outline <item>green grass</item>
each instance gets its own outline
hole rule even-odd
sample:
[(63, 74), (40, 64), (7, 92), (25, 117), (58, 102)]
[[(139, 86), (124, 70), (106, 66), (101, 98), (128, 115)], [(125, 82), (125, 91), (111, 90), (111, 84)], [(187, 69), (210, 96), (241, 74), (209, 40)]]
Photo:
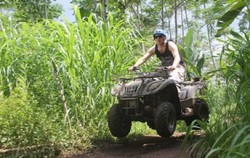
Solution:
[(1, 17), (0, 46), (0, 97), (1, 101), (0, 106), (0, 125), (1, 129), (0, 136), (0, 147), (5, 149), (30, 146), (38, 144), (52, 144), (63, 149), (78, 148), (85, 149), (92, 146), (92, 140), (109, 137), (106, 118), (107, 110), (114, 103), (115, 99), (110, 94), (110, 89), (114, 82), (113, 77), (114, 74), (124, 74), (134, 60), (135, 51), (140, 43), (139, 39), (135, 33), (121, 21), (115, 22), (110, 14), (108, 23), (104, 23), (101, 19), (98, 19), (92, 15), (84, 19), (81, 19), (79, 10), (75, 7), (77, 23), (63, 23), (56, 21), (45, 21), (41, 23), (21, 23), (17, 24), (9, 18)]

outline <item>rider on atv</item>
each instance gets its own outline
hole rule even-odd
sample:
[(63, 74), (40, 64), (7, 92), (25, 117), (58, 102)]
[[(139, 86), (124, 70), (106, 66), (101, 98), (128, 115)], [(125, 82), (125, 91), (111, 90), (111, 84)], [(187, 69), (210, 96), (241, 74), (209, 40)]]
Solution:
[(111, 94), (117, 98), (116, 102), (110, 108), (108, 112), (108, 126), (112, 135), (119, 138), (126, 137), (130, 131), (132, 123), (132, 121), (146, 122), (149, 127), (156, 130), (159, 135), (163, 137), (169, 137), (174, 133), (177, 120), (184, 120), (187, 126), (190, 126), (194, 120), (207, 122), (209, 118), (209, 107), (205, 100), (199, 96), (206, 85), (201, 81), (197, 80), (191, 81), (184, 81), (185, 66), (183, 61), (174, 42), (166, 39), (166, 34), (164, 30), (158, 29), (154, 31), (153, 36), (156, 44), (150, 48), (148, 50), (145, 55), (138, 60), (133, 66), (129, 68), (129, 71), (136, 70), (139, 66), (147, 61), (155, 53), (162, 63), (162, 67), (157, 68), (156, 72), (144, 72), (135, 76), (137, 77), (124, 77), (120, 78), (120, 82), (112, 89)]
[[(178, 83), (184, 81), (185, 73), (185, 64), (178, 50), (178, 48), (176, 44), (171, 40), (167, 40), (166, 37), (166, 31), (161, 29), (156, 29), (153, 34), (154, 42), (155, 40), (155, 45), (148, 49), (145, 55), (140, 58), (133, 66), (129, 68), (129, 71), (135, 70), (141, 65), (146, 62), (149, 58), (155, 54), (160, 60), (162, 64), (162, 66), (166, 66), (170, 77), (169, 78), (174, 80)], [(186, 108), (185, 112), (188, 116), (192, 111), (192, 110), (188, 108)]]
[(129, 68), (129, 72), (136, 69), (142, 64), (146, 62), (149, 58), (155, 54), (161, 60), (162, 66), (166, 66), (169, 72), (170, 78), (171, 78), (178, 82), (182, 82), (184, 81), (185, 71), (185, 66), (184, 62), (179, 53), (178, 49), (176, 45), (173, 41), (169, 40), (166, 39), (166, 33), (164, 30), (160, 29), (156, 29), (153, 34), (154, 42), (155, 40), (155, 45), (148, 49), (145, 55), (140, 58), (133, 66)]

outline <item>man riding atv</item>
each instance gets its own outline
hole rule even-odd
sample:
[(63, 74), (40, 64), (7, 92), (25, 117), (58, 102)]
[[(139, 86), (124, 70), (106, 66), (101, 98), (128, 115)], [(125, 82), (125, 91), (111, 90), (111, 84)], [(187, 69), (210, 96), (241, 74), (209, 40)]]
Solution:
[(132, 121), (146, 122), (149, 127), (156, 130), (159, 135), (163, 137), (169, 137), (174, 133), (177, 120), (184, 120), (188, 127), (195, 120), (199, 120), (205, 122), (207, 122), (209, 118), (209, 109), (205, 100), (200, 98), (197, 94), (205, 88), (205, 84), (201, 81), (197, 80), (193, 81), (184, 81), (185, 68), (184, 63), (179, 54), (177, 47), (174, 42), (166, 40), (166, 34), (164, 30), (158, 29), (153, 34), (156, 44), (148, 50), (146, 54), (135, 63), (129, 70), (135, 70), (155, 53), (161, 61), (163, 66), (157, 69), (156, 72), (150, 72), (142, 73), (134, 77), (126, 77), (120, 78), (120, 82), (112, 89), (111, 94), (117, 97), (117, 103), (113, 104), (108, 113), (108, 126), (112, 135), (119, 138), (127, 136), (131, 129)]
[(148, 49), (145, 55), (138, 60), (133, 66), (129, 68), (129, 71), (131, 71), (137, 68), (142, 64), (146, 62), (149, 58), (155, 54), (156, 54), (159, 59), (161, 60), (162, 66), (166, 66), (169, 72), (170, 78), (174, 79), (176, 81), (180, 82), (184, 81), (185, 71), (185, 66), (184, 62), (179, 53), (178, 49), (176, 45), (173, 41), (169, 40), (166, 39), (166, 33), (164, 30), (160, 29), (156, 29), (153, 34), (154, 42), (155, 40), (155, 45)]
[[(169, 40), (166, 39), (166, 31), (162, 29), (156, 29), (153, 34), (153, 38), (155, 42), (155, 45), (148, 49), (145, 55), (140, 58), (133, 66), (129, 68), (129, 72), (138, 69), (139, 66), (146, 62), (149, 58), (155, 54), (160, 60), (162, 64), (162, 66), (166, 66), (170, 77), (169, 78), (174, 80), (178, 82), (183, 82), (185, 77), (185, 72), (186, 72), (185, 68), (185, 64), (182, 57), (179, 52), (177, 46), (173, 41)], [(193, 112), (192, 109), (191, 109), (187, 107), (185, 110), (185, 114), (188, 115)]]

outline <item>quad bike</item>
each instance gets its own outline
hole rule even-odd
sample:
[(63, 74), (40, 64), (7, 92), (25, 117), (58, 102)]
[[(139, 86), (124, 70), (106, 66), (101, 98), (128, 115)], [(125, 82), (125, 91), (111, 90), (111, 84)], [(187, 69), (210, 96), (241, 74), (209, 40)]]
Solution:
[(209, 109), (205, 100), (196, 97), (197, 92), (202, 92), (206, 85), (201, 81), (197, 80), (178, 83), (169, 77), (168, 71), (166, 67), (158, 67), (155, 72), (140, 73), (135, 77), (128, 77), (120, 78), (120, 83), (118, 84), (112, 89), (111, 94), (117, 97), (118, 103), (114, 104), (109, 110), (108, 115), (108, 126), (112, 135), (119, 138), (126, 137), (130, 131), (133, 120), (134, 121), (146, 122), (149, 127), (156, 130), (161, 137), (170, 137), (175, 131), (177, 120), (184, 120), (188, 126), (195, 120), (208, 121), (209, 115)]

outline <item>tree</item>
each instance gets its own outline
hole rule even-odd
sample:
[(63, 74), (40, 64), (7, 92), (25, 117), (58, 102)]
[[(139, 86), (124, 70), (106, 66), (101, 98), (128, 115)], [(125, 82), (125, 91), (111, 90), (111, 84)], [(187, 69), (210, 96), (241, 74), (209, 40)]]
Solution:
[(101, 16), (101, 13), (99, 8), (98, 10), (98, 5), (101, 4), (101, 0), (72, 0), (72, 2), (71, 3), (79, 6), (80, 12), (82, 17), (87, 17), (92, 13), (94, 13), (100, 16)]
[(103, 11), (102, 16), (105, 21), (107, 20), (108, 12), (108, 0), (102, 0), (103, 10), (102, 8)]
[(53, 19), (59, 17), (62, 13), (62, 6), (58, 4), (52, 4), (52, 1), (50, 0), (1, 0), (0, 3), (0, 7), (8, 8), (12, 10), (15, 18), (17, 18), (18, 21), (24, 21), (35, 22), (40, 21), (43, 19)]
[(131, 14), (127, 12), (133, 10), (133, 5), (137, 5), (142, 3), (141, 2), (140, 0), (72, 0), (72, 4), (78, 5), (80, 9), (81, 15), (83, 17), (87, 17), (92, 13), (96, 14), (97, 16), (101, 17), (105, 20), (109, 11), (113, 13), (115, 19), (116, 17), (118, 21), (119, 20), (126, 19), (127, 15), (125, 14)]

